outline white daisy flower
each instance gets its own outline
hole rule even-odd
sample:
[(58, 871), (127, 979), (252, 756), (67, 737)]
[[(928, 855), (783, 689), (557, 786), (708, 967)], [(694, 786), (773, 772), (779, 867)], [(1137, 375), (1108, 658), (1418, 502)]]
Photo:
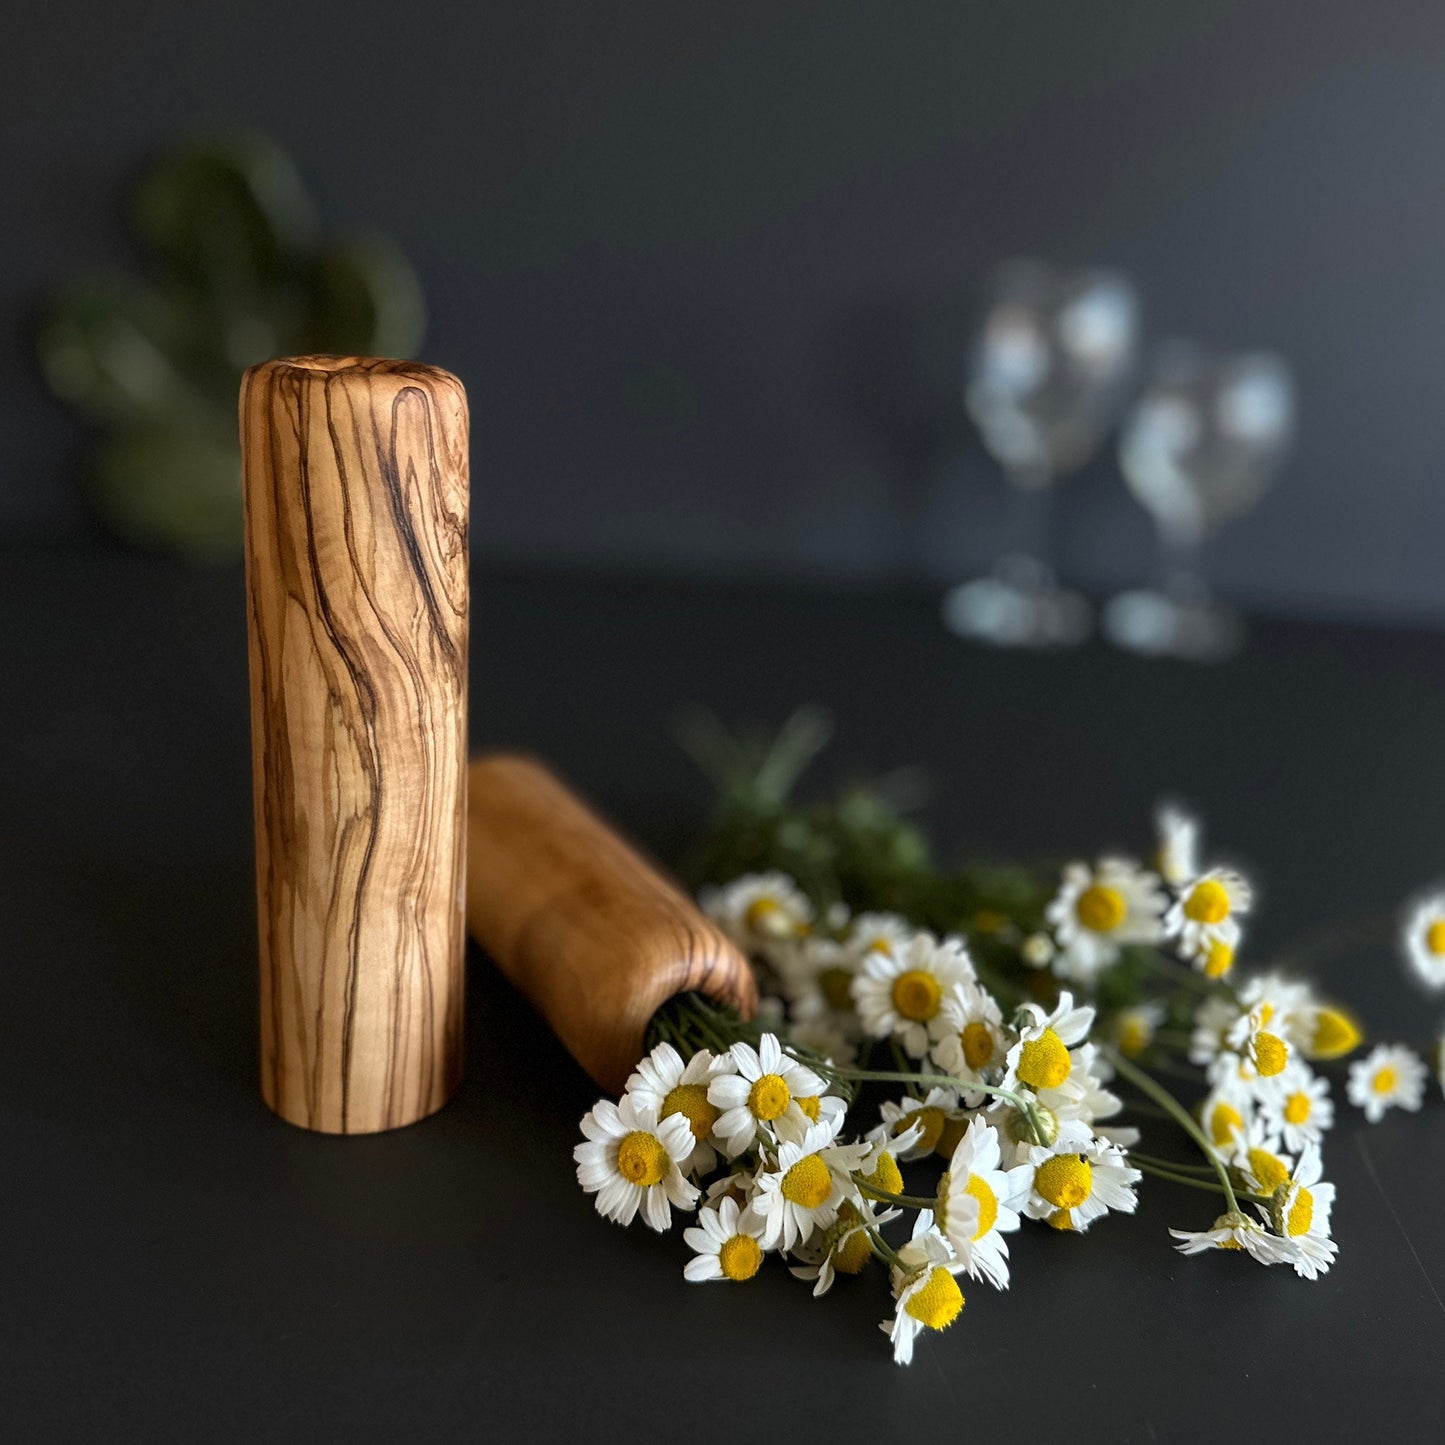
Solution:
[(1089, 983), (1117, 960), (1122, 945), (1156, 942), (1160, 933), (1160, 919), (1166, 904), (1157, 876), (1124, 859), (1106, 858), (1094, 870), (1079, 862), (1066, 867), (1059, 892), (1046, 908), (1046, 917), (1053, 926), (1060, 952), (1053, 965), (1056, 975)]
[(1237, 1070), (1230, 1070), (1223, 1081), (1211, 1090), (1199, 1106), (1197, 1111), (1202, 1128), (1214, 1146), (1225, 1154), (1233, 1153), (1238, 1139), (1242, 1138), (1253, 1115), (1254, 1099), (1248, 1087), (1238, 1076)]
[(907, 1115), (907, 1122), (900, 1127), (897, 1120), (876, 1125), (865, 1137), (868, 1150), (855, 1171), (861, 1183), (894, 1195), (903, 1192), (903, 1181), (897, 1162), (921, 1139), (925, 1124), (923, 1116), (916, 1112)]
[(1047, 968), (1053, 960), (1057, 952), (1055, 944), (1051, 936), (1045, 932), (1039, 931), (1026, 936), (1019, 945), (1019, 954), (1021, 962), (1029, 968), (1038, 969)]
[(836, 1222), (805, 1244), (798, 1246), (795, 1252), (804, 1263), (789, 1268), (795, 1278), (814, 1282), (813, 1297), (820, 1297), (830, 1289), (838, 1273), (857, 1275), (874, 1255), (870, 1232), (901, 1217), (902, 1210), (888, 1208), (878, 1213), (873, 1204), (864, 1199), (842, 1202)]
[(1409, 963), (1420, 980), (1432, 989), (1445, 988), (1445, 890), (1420, 900), (1412, 908), (1405, 921), (1402, 932), (1402, 944)]
[(1363, 1110), (1369, 1123), (1379, 1122), (1389, 1108), (1398, 1107), (1412, 1112), (1420, 1110), (1428, 1071), (1426, 1065), (1412, 1050), (1402, 1045), (1379, 1044), (1365, 1057), (1350, 1066), (1347, 1089), (1349, 1101)]
[(617, 1105), (601, 1099), (580, 1123), (587, 1141), (573, 1148), (579, 1182), (584, 1191), (596, 1195), (596, 1209), (604, 1217), (627, 1226), (640, 1210), (647, 1225), (660, 1232), (669, 1227), (671, 1206), (688, 1209), (697, 1202), (699, 1190), (684, 1179), (680, 1164), (691, 1155), (695, 1141), (687, 1118), (679, 1113), (659, 1122), (656, 1109), (624, 1096)]
[(733, 1071), (730, 1058), (717, 1059), (708, 1049), (701, 1049), (685, 1063), (671, 1043), (662, 1043), (643, 1059), (627, 1082), (626, 1093), (639, 1105), (654, 1109), (660, 1120), (679, 1113), (687, 1119), (695, 1142), (692, 1151), (682, 1165), (684, 1172), (696, 1175), (708, 1174), (717, 1166), (713, 1133), (721, 1111), (708, 1100), (708, 1090), (712, 1079), (721, 1073)]
[[(992, 1083), (999, 1077), (1009, 1044), (1001, 1010), (993, 996), (977, 981), (957, 983), (944, 1000), (939, 1036), (933, 1044), (932, 1058), (942, 1072), (967, 1083)], [(986, 1095), (964, 1089), (964, 1102), (970, 1107), (977, 1107)]]
[(1362, 1033), (1358, 1022), (1344, 1010), (1334, 1006), (1314, 1003), (1298, 1010), (1295, 1016), (1295, 1029), (1301, 1051), (1310, 1059), (1327, 1061), (1340, 1058), (1352, 1052), (1362, 1042)]
[(799, 1136), (812, 1122), (802, 1102), (817, 1103), (825, 1091), (824, 1081), (810, 1069), (784, 1053), (776, 1034), (762, 1034), (757, 1049), (742, 1042), (733, 1045), (728, 1056), (736, 1072), (719, 1073), (709, 1082), (708, 1102), (721, 1111), (713, 1129), (728, 1157), (734, 1157), (752, 1147), (760, 1129), (772, 1135), (781, 1127)]
[(864, 1032), (879, 1038), (892, 1035), (898, 1038), (906, 1052), (916, 1060), (925, 1057), (931, 1040), (943, 1029), (942, 1005), (955, 984), (974, 980), (974, 970), (962, 940), (952, 937), (939, 940), (927, 932), (918, 932), (899, 955), (872, 951), (864, 958), (851, 987)]
[(891, 1271), (896, 1310), (893, 1319), (882, 1323), (880, 1327), (892, 1340), (896, 1364), (911, 1364), (915, 1339), (923, 1329), (943, 1330), (953, 1323), (964, 1306), (964, 1298), (953, 1275), (959, 1267), (946, 1240), (932, 1228), (932, 1213), (926, 1210), (919, 1213), (914, 1238), (897, 1252), (905, 1267)]
[(1260, 1116), (1252, 1116), (1234, 1137), (1233, 1146), (1227, 1157), (1237, 1181), (1252, 1193), (1268, 1196), (1291, 1178), (1292, 1156), (1282, 1152), (1280, 1138), (1271, 1132), (1268, 1123)]
[(1243, 1011), (1247, 1012), (1259, 1005), (1264, 1005), (1262, 1012), (1267, 1027), (1282, 1037), (1290, 1046), (1304, 1050), (1315, 1029), (1315, 1015), (1321, 1007), (1309, 984), (1274, 973), (1254, 975), (1235, 992)]
[(851, 986), (858, 967), (856, 955), (843, 944), (828, 938), (810, 937), (802, 940), (784, 956), (778, 959), (783, 990), (789, 1002), (789, 1017), (794, 1023), (813, 1022), (827, 1024), (846, 1036), (857, 1037), (861, 1031), (852, 999)]
[(1109, 1211), (1133, 1213), (1137, 1202), (1132, 1186), (1142, 1177), (1140, 1171), (1130, 1166), (1121, 1148), (1094, 1137), (1081, 1121), (1064, 1121), (1052, 1146), (1028, 1145), (1019, 1150), (1023, 1162), (1033, 1167), (1033, 1177), (1023, 1211), (1031, 1217), (1041, 1219), (1057, 1229), (1083, 1231)]
[(1195, 1011), (1188, 1055), (1190, 1061), (1200, 1067), (1207, 1067), (1222, 1051), (1227, 1049), (1230, 1032), (1244, 1012), (1232, 998), (1225, 996), (1211, 996), (1203, 1001)]
[[(1164, 918), (1164, 937), (1177, 939), (1180, 955), (1211, 976), (1218, 976), (1227, 971), (1240, 937), (1239, 916), (1248, 912), (1252, 901), (1252, 888), (1241, 875), (1228, 869), (1215, 868), (1186, 884)], [(1226, 963), (1220, 949), (1228, 950)]]
[(1151, 1001), (1120, 1009), (1109, 1021), (1109, 1029), (1120, 1052), (1127, 1059), (1137, 1059), (1153, 1045), (1155, 1032), (1164, 1021), (1167, 1011), (1162, 1003)]
[(1318, 1143), (1333, 1123), (1334, 1107), (1327, 1079), (1314, 1074), (1304, 1063), (1295, 1062), (1277, 1078), (1275, 1088), (1261, 1092), (1260, 1111), (1269, 1131), (1283, 1139), (1286, 1149), (1297, 1154), (1310, 1142)]
[(1262, 1217), (1272, 1224), (1289, 1252), (1289, 1260), (1298, 1275), (1313, 1280), (1330, 1269), (1337, 1253), (1337, 1246), (1329, 1234), (1330, 1216), (1335, 1194), (1335, 1185), (1321, 1181), (1322, 1166), (1319, 1147), (1311, 1142), (1303, 1152), (1298, 1167), (1268, 1208), (1257, 1206)]
[(761, 1264), (764, 1251), (761, 1244), (762, 1222), (750, 1206), (741, 1208), (733, 1198), (724, 1196), (716, 1208), (702, 1208), (697, 1213), (698, 1226), (685, 1229), (682, 1237), (695, 1254), (684, 1267), (684, 1277), (691, 1282), (703, 1282), (723, 1279), (736, 1282), (746, 1282), (756, 1274)]
[(1200, 829), (1198, 821), (1177, 805), (1165, 803), (1158, 811), (1156, 820), (1159, 842), (1156, 857), (1156, 869), (1165, 882), (1176, 889), (1198, 875), (1198, 848)]
[(1239, 1212), (1220, 1215), (1209, 1230), (1196, 1232), (1183, 1231), (1171, 1228), (1168, 1233), (1182, 1242), (1174, 1247), (1184, 1255), (1196, 1255), (1214, 1249), (1243, 1251), (1262, 1264), (1293, 1263), (1294, 1253), (1285, 1241), (1263, 1229), (1259, 1224)]
[(707, 1185), (703, 1195), (706, 1204), (715, 1205), (723, 1198), (731, 1198), (741, 1208), (750, 1203), (755, 1187), (755, 1168), (747, 1162), (733, 1166), (732, 1172), (720, 1176)]
[(806, 933), (811, 925), (815, 912), (810, 901), (791, 878), (780, 872), (744, 875), (724, 887), (705, 888), (698, 898), (703, 909), (741, 948), (751, 952), (767, 952)]
[(897, 1101), (884, 1101), (878, 1110), (893, 1139), (893, 1152), (897, 1158), (907, 1161), (924, 1158), (935, 1151), (946, 1156), (962, 1137), (966, 1116), (960, 1105), (957, 1091), (944, 1087), (933, 1087), (923, 1099), (906, 1096)]
[(1229, 1048), (1242, 1060), (1241, 1067), (1259, 1077), (1270, 1079), (1283, 1073), (1292, 1056), (1291, 1046), (1284, 1034), (1283, 1017), (1274, 1002), (1266, 997), (1259, 1000), (1231, 1026), (1226, 1037)]
[(1061, 1119), (1079, 1119), (1093, 1126), (1096, 1121), (1109, 1118), (1123, 1110), (1122, 1100), (1104, 1086), (1104, 1072), (1113, 1075), (1093, 1043), (1087, 1042), (1070, 1051), (1072, 1066), (1068, 1083), (1056, 1090), (1043, 1090), (1038, 1097)]
[(1001, 1168), (1000, 1140), (995, 1128), (975, 1117), (954, 1152), (948, 1170), (939, 1182), (937, 1222), (963, 1269), (976, 1278), (987, 1278), (996, 1288), (1007, 1288), (1009, 1282), (1008, 1249), (1002, 1234), (1018, 1229), (1021, 1209), (1029, 1197), (1034, 1171), (1028, 1164), (1006, 1171)]
[(844, 941), (844, 946), (857, 959), (863, 959), (870, 953), (881, 953), (897, 956), (903, 953), (917, 930), (904, 918), (897, 914), (875, 912), (860, 914), (851, 920)]
[(1056, 1113), (1083, 1098), (1091, 1082), (1076, 1070), (1079, 1060), (1071, 1047), (1085, 1041), (1094, 1022), (1095, 1010), (1089, 1006), (1074, 1006), (1072, 993), (1063, 990), (1053, 1011), (1048, 1014), (1037, 1004), (1024, 1004), (1018, 1015), (1019, 1035), (1007, 1054), (1003, 1087), (1015, 1091), (1020, 1083), (1027, 1085), (1045, 1106)]
[(822, 1122), (811, 1126), (800, 1139), (785, 1139), (779, 1146), (775, 1163), (767, 1164), (758, 1172), (752, 1206), (765, 1223), (762, 1235), (763, 1247), (789, 1250), (811, 1238), (814, 1232), (834, 1224), (844, 1200), (858, 1195), (851, 1176), (869, 1150), (865, 1143), (842, 1145), (835, 1143), (836, 1125)]

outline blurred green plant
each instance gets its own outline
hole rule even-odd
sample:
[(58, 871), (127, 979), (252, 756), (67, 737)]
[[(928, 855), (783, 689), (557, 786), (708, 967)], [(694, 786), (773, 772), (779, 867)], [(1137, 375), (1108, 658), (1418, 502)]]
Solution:
[(185, 143), (153, 163), (126, 198), (125, 219), (144, 260), (144, 276), (79, 276), (59, 289), (44, 308), (36, 339), (40, 363), (50, 388), (101, 431), (84, 467), (84, 489), (104, 524), (126, 540), (201, 561), (233, 556), (241, 545), (242, 515), (236, 414), (239, 379), (245, 367), (277, 355), (319, 353), (413, 356), (425, 326), (423, 298), (417, 276), (395, 245), (378, 234), (322, 235), (313, 204), (289, 155), (263, 136)]

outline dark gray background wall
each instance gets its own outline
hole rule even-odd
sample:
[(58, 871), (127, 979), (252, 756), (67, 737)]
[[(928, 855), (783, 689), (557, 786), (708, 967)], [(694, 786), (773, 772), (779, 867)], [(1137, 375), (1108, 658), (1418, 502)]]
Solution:
[[(1302, 398), (1301, 445), (1276, 493), (1213, 549), (1213, 575), (1241, 596), (1284, 609), (1445, 616), (1445, 404), (1445, 11), (1436, 3), (1042, 0), (1037, 3), (552, 3), (136, 4), (50, 0), (6, 19), (0, 289), (0, 532), (45, 537), (83, 527), (69, 484), (81, 437), (37, 383), (18, 318), (45, 284), (72, 269), (120, 259), (112, 201), (117, 180), (181, 130), (239, 122), (269, 130), (295, 152), (330, 221), (375, 223), (398, 239), (421, 269), (433, 314), (426, 356), (460, 373), (474, 398), (477, 546), (483, 555), (646, 570), (954, 577), (985, 563), (1003, 539), (1003, 490), (959, 419), (955, 376), (972, 298), (995, 262), (1016, 252), (1123, 266), (1141, 286), (1152, 331), (1282, 349), (1297, 366)], [(1066, 491), (1067, 554), (1072, 572), (1100, 588), (1133, 578), (1145, 563), (1148, 530), (1105, 459)]]

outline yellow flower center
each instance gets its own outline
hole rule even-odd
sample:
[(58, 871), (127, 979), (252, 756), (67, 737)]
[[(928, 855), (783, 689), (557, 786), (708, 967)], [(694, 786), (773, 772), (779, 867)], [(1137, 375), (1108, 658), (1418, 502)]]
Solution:
[(1445, 919), (1438, 919), (1429, 926), (1425, 938), (1426, 946), (1429, 952), (1437, 956), (1445, 955)]
[(1233, 948), (1219, 940), (1214, 940), (1208, 946), (1203, 970), (1206, 977), (1216, 979), (1224, 977), (1232, 968), (1235, 958), (1235, 953)]
[(916, 1123), (922, 1125), (922, 1132), (914, 1148), (926, 1154), (936, 1148), (946, 1123), (945, 1115), (939, 1107), (929, 1106), (906, 1114), (893, 1125), (894, 1135), (903, 1134)]
[(1210, 1132), (1212, 1140), (1216, 1145), (1225, 1145), (1230, 1142), (1236, 1130), (1243, 1127), (1243, 1119), (1241, 1113), (1232, 1105), (1224, 1101), (1218, 1101), (1210, 1115)]
[(1268, 1151), (1252, 1147), (1248, 1152), (1250, 1170), (1258, 1184), (1260, 1193), (1270, 1194), (1281, 1184), (1287, 1182), (1289, 1177), (1287, 1168), (1281, 1160)]
[(901, 1193), (903, 1189), (903, 1180), (898, 1165), (890, 1153), (884, 1151), (879, 1156), (877, 1164), (873, 1172), (862, 1177), (864, 1182), (875, 1189), (890, 1193)]
[(817, 980), (820, 991), (830, 1007), (836, 1010), (846, 1010), (852, 1006), (851, 987), (853, 976), (846, 968), (834, 966), (822, 970), (819, 974)]
[(1128, 1014), (1123, 1017), (1119, 1027), (1118, 1044), (1120, 1051), (1130, 1058), (1136, 1058), (1147, 1049), (1152, 1040), (1153, 1030), (1147, 1018), (1137, 1014)]
[(1329, 1060), (1341, 1057), (1350, 1052), (1361, 1042), (1361, 1032), (1353, 1020), (1341, 1010), (1330, 1008), (1319, 1009), (1315, 1015), (1310, 1050), (1311, 1057), (1320, 1060)]
[(1125, 900), (1118, 889), (1095, 883), (1080, 894), (1075, 905), (1076, 916), (1080, 924), (1089, 931), (1100, 933), (1112, 932), (1124, 921), (1127, 911)]
[(954, 1277), (943, 1266), (935, 1266), (922, 1286), (913, 1291), (903, 1306), (906, 1312), (930, 1329), (941, 1330), (952, 1324), (964, 1305), (964, 1298)]
[(1034, 1089), (1054, 1088), (1063, 1083), (1070, 1075), (1071, 1061), (1067, 1048), (1054, 1030), (1048, 1026), (1038, 1038), (1025, 1042), (1022, 1047), (1017, 1071), (1020, 1079)]
[(1062, 1209), (1071, 1210), (1088, 1198), (1092, 1189), (1092, 1168), (1089, 1162), (1080, 1155), (1053, 1155), (1037, 1168), (1034, 1186), (1046, 1201)]
[(816, 1123), (820, 1115), (820, 1096), (799, 1096), (796, 1100), (800, 1108), (810, 1121)]
[(1256, 1035), (1254, 1043), (1254, 1058), (1256, 1069), (1261, 1076), (1272, 1077), (1282, 1072), (1288, 1061), (1288, 1047), (1279, 1037), (1269, 1033), (1261, 1032)]
[(931, 974), (923, 970), (911, 969), (899, 975), (892, 984), (891, 996), (893, 1005), (899, 1016), (916, 1022), (927, 1021), (935, 1016), (941, 1003), (942, 990), (938, 980)]
[(762, 1259), (762, 1251), (756, 1240), (746, 1235), (734, 1235), (721, 1245), (718, 1256), (721, 1270), (727, 1279), (740, 1282), (751, 1279), (758, 1272)]
[(884, 935), (879, 935), (868, 941), (866, 952), (875, 953), (891, 956), (893, 949), (892, 940)]
[(965, 1192), (977, 1200), (979, 1205), (979, 1219), (973, 1238), (977, 1240), (985, 1235), (994, 1227), (998, 1212), (998, 1200), (990, 1185), (984, 1180), (976, 1175), (970, 1174), (965, 1185)]
[(1216, 880), (1206, 879), (1194, 885), (1184, 905), (1184, 913), (1193, 922), (1208, 925), (1218, 924), (1228, 918), (1230, 911), (1230, 900), (1226, 888)]
[(1283, 1112), (1286, 1122), (1293, 1125), (1303, 1124), (1309, 1119), (1312, 1109), (1312, 1098), (1307, 1092), (1301, 1091), (1291, 1094), (1286, 1100)]
[(619, 1173), (632, 1184), (648, 1187), (658, 1184), (667, 1173), (670, 1157), (661, 1142), (653, 1135), (645, 1131), (632, 1131), (624, 1137), (619, 1146), (617, 1164)]
[(708, 1101), (707, 1086), (696, 1084), (683, 1084), (675, 1087), (664, 1098), (660, 1115), (665, 1118), (675, 1113), (681, 1114), (688, 1119), (694, 1138), (700, 1140), (706, 1138), (716, 1124), (720, 1111)]
[(1001, 933), (1010, 926), (1010, 920), (1007, 915), (997, 911), (984, 909), (976, 912), (973, 918), (973, 926), (979, 932), (987, 935)]
[(967, 1130), (969, 1121), (966, 1117), (946, 1117), (935, 1150), (942, 1157), (947, 1159), (952, 1157)]
[(781, 1076), (774, 1074), (764, 1074), (753, 1084), (749, 1094), (749, 1108), (755, 1118), (765, 1122), (770, 1122), (785, 1113), (791, 1101), (791, 1095), (787, 1083)]
[(1313, 1199), (1309, 1190), (1301, 1186), (1298, 1190), (1295, 1202), (1289, 1210), (1285, 1223), (1285, 1233), (1290, 1236), (1308, 1233), (1312, 1225), (1313, 1211)]
[(1398, 1082), (1398, 1072), (1395, 1067), (1386, 1065), (1375, 1072), (1371, 1080), (1371, 1087), (1375, 1093), (1382, 1095), (1390, 1094), (1396, 1089)]
[(767, 896), (763, 896), (754, 900), (746, 910), (745, 920), (749, 928), (757, 932), (774, 933), (785, 930), (786, 925), (780, 917), (782, 910), (776, 899)]
[(987, 1066), (993, 1057), (995, 1046), (994, 1035), (986, 1023), (976, 1021), (968, 1023), (963, 1029), (960, 1037), (962, 1050), (967, 1067), (975, 1072)]
[[(871, 1258), (872, 1249), (867, 1230), (855, 1228), (832, 1250), (832, 1263), (837, 1272), (852, 1275), (859, 1274)], [(839, 1215), (839, 1227), (845, 1230), (859, 1224), (858, 1211), (849, 1203), (844, 1202)]]
[(865, 1230), (859, 1228), (846, 1237), (833, 1252), (832, 1258), (835, 1270), (844, 1274), (855, 1275), (861, 1273), (871, 1258), (872, 1252), (870, 1240)]
[(1046, 1221), (1052, 1228), (1062, 1231), (1072, 1231), (1074, 1227), (1070, 1213), (1067, 1209), (1058, 1209), (1053, 1212)]
[(784, 1198), (801, 1207), (812, 1209), (818, 1208), (826, 1202), (832, 1191), (833, 1183), (830, 1170), (821, 1158), (815, 1154), (803, 1157), (786, 1172), (780, 1186)]

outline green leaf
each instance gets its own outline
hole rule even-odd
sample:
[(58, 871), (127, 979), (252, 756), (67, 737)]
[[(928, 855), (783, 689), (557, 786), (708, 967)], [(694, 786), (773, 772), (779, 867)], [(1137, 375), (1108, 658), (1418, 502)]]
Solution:
[(315, 244), (316, 222), (313, 208), (291, 159), (274, 143), (262, 137), (248, 136), (189, 145), (165, 157), (140, 179), (131, 201), (132, 224), (143, 243), (197, 289), (236, 304), (289, 280), (297, 260)]
[(307, 350), (407, 358), (416, 355), (425, 327), (425, 305), (419, 280), (399, 249), (384, 237), (368, 233), (323, 248), (316, 261)]
[(235, 555), (242, 541), (242, 508), (238, 449), (221, 440), (162, 427), (128, 429), (109, 438), (94, 454), (88, 482), (96, 507), (105, 522), (122, 538), (143, 546), (174, 553), (199, 562), (220, 561)]
[(97, 423), (118, 425), (154, 422), (169, 415), (193, 416), (203, 404), (177, 360), (184, 349), (185, 320), (161, 293), (122, 278), (80, 279), (54, 297), (41, 322), (36, 339), (39, 360), (52, 391)]

